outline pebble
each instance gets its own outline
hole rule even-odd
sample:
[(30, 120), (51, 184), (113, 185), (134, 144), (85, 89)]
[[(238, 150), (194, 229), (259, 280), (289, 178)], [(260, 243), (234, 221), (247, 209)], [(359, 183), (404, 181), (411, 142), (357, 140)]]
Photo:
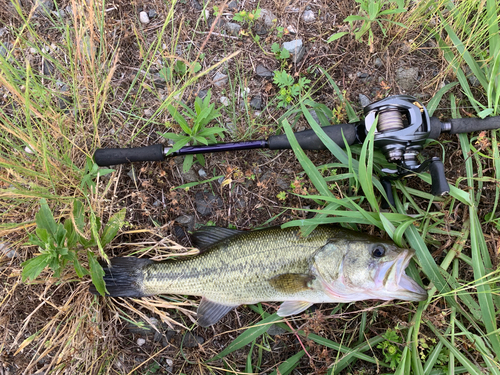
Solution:
[(240, 95), (243, 99), (247, 97), (247, 96), (250, 92), (250, 88), (246, 87), (244, 87), (241, 91)]
[(238, 2), (234, 0), (230, 1), (227, 5), (227, 9), (231, 11), (236, 11), (238, 8)]
[(229, 33), (233, 35), (239, 35), (241, 28), (241, 26), (240, 25), (236, 23), (228, 22), (225, 26), (228, 33)]
[(466, 65), (465, 68), (465, 73), (469, 82), (472, 85), (470, 86), (476, 87), (480, 85), (480, 81), (478, 79), (472, 71), (468, 65)]
[(137, 344), (139, 347), (143, 346), (146, 342), (146, 340), (142, 338), (138, 338), (137, 340)]
[(197, 97), (201, 98), (199, 99), (204, 99), (206, 96), (208, 92), (207, 90), (199, 90), (197, 94)]
[(285, 334), (287, 331), (284, 329), (275, 324), (273, 324), (268, 328), (267, 333), (272, 336), (281, 335)]
[(53, 0), (35, 0), (34, 5), (36, 8), (34, 15), (37, 16), (44, 15), (51, 12), (54, 8), (54, 4)]
[[(184, 181), (188, 183), (190, 182), (194, 182), (198, 181), (198, 177), (196, 172), (191, 168), (189, 171), (185, 172), (181, 172), (181, 176), (184, 180)], [(181, 157), (180, 158), (183, 162), (184, 158), (185, 157)]]
[(262, 96), (260, 95), (256, 95), (251, 99), (250, 104), (250, 106), (255, 109), (257, 110), (261, 110), (262, 108)]
[(228, 98), (224, 96), (221, 96), (223, 97), (219, 97), (221, 98), (219, 99), (222, 104), (227, 107), (227, 105), (228, 107), (230, 103), (229, 98)]
[(42, 70), (44, 75), (47, 76), (53, 76), (55, 72), (55, 65), (49, 61), (45, 59), (43, 62), (43, 66)]
[(287, 31), (291, 34), (295, 34), (297, 33), (296, 29), (293, 25), (289, 25), (287, 28)]
[(416, 85), (418, 77), (418, 72), (419, 74), (418, 68), (414, 67), (404, 68), (406, 67), (401, 67), (397, 69), (395, 78), (398, 85), (402, 90), (411, 93), (415, 93)]
[(34, 148), (30, 145), (27, 145), (24, 149), (26, 153), (33, 154), (35, 154)]
[(256, 23), (255, 24), (255, 30), (256, 34), (260, 35), (264, 35), (268, 33), (269, 30), (273, 27), (276, 22), (277, 18), (273, 13), (265, 9), (261, 9), (260, 15)]
[(2, 255), (10, 259), (11, 259), (17, 256), (17, 254), (16, 250), (10, 248), (10, 245), (6, 243), (0, 243), (0, 255)]
[(136, 183), (138, 182), (138, 179), (136, 175), (135, 170), (133, 167), (127, 174), (135, 184)]
[(272, 27), (276, 22), (277, 18), (272, 12), (266, 9), (261, 9), (259, 20), (261, 20), (264, 24), (264, 25), (268, 27)]
[(153, 111), (152, 110), (148, 108), (149, 109), (145, 109), (144, 111), (144, 115), (147, 117), (151, 117), (153, 115)]
[(204, 8), (203, 7), (197, 0), (191, 0), (191, 5), (195, 10), (200, 11)]
[(196, 209), (199, 214), (203, 216), (211, 214), (213, 209), (217, 209), (222, 207), (223, 203), (222, 199), (218, 196), (211, 193), (199, 192), (195, 196), (195, 201)]
[(383, 66), (383, 62), (381, 58), (379, 57), (377, 57), (374, 61), (374, 66), (378, 69), (382, 68)]
[(259, 64), (256, 68), (256, 74), (261, 77), (266, 78), (272, 78), (274, 77), (274, 73), (264, 66), (265, 65)]
[(199, 176), (202, 178), (206, 178), (207, 176), (207, 175), (206, 171), (202, 168), (201, 167), (198, 171)]
[(202, 337), (192, 333), (188, 331), (185, 335), (184, 334), (182, 345), (183, 343), (183, 347), (188, 348), (194, 348), (204, 343), (204, 339)]
[(39, 52), (38, 51), (36, 48), (33, 47), (32, 46), (29, 50), (31, 54), (35, 55)]
[(166, 359), (165, 362), (166, 362), (165, 369), (167, 373), (173, 373), (174, 371), (173, 364), (173, 360), (171, 359)]
[(359, 94), (359, 101), (362, 107), (364, 107), (368, 106), (371, 102), (369, 98), (363, 94)]
[(175, 219), (175, 221), (185, 227), (188, 231), (192, 231), (194, 229), (195, 219), (194, 215), (183, 215)]
[(148, 11), (148, 15), (150, 19), (156, 16), (157, 14), (156, 10), (155, 9), (151, 9)]
[(228, 82), (228, 76), (225, 74), (218, 72), (213, 76), (214, 85), (220, 88), (221, 88), (227, 84)]
[(140, 22), (144, 24), (148, 24), (150, 21), (148, 14), (144, 11), (141, 11), (139, 15)]
[(307, 23), (312, 22), (315, 20), (315, 15), (313, 11), (311, 10), (305, 10), (302, 16), (303, 21)]
[(303, 45), (302, 39), (297, 39), (292, 41), (283, 43), (282, 47), (287, 50), (288, 50), (291, 56), (292, 61), (296, 64), (303, 58), (305, 52), (305, 48)]

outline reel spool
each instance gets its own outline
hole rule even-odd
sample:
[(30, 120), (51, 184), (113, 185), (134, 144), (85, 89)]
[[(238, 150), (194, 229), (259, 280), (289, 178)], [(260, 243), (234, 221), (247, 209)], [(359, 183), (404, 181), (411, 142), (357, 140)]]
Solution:
[(375, 122), (376, 116), (378, 115), (377, 125), (374, 136), (375, 147), (381, 149), (386, 158), (389, 162), (396, 163), (409, 169), (413, 169), (418, 166), (416, 163), (416, 155), (422, 148), (430, 133), (430, 118), (426, 109), (417, 99), (411, 96), (403, 95), (397, 95), (388, 97), (382, 100), (372, 103), (364, 108), (366, 134), (370, 131)]

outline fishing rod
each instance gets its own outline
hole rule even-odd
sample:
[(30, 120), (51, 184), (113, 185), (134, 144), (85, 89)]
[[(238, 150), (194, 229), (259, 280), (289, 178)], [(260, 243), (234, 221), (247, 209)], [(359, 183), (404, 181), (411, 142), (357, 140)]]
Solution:
[[(407, 175), (429, 171), (431, 178), (431, 193), (436, 196), (442, 196), (450, 191), (446, 178), (442, 161), (436, 157), (431, 158), (420, 164), (417, 157), (428, 139), (435, 140), (443, 133), (457, 134), (496, 129), (500, 129), (500, 116), (483, 119), (473, 118), (452, 119), (443, 123), (437, 117), (430, 117), (427, 110), (416, 98), (406, 95), (394, 95), (370, 104), (364, 108), (365, 119), (359, 122), (326, 126), (321, 129), (339, 146), (362, 144), (371, 128), (376, 124), (374, 131), (374, 147), (381, 150), (388, 162), (396, 164), (396, 169), (385, 168), (381, 171), (390, 175), (380, 179), (387, 194), (389, 203), (394, 204), (391, 185), (391, 180), (399, 179)], [(98, 166), (118, 165), (131, 162), (162, 161), (167, 157), (194, 154), (268, 148), (272, 150), (291, 149), (291, 146), (285, 134), (270, 137), (265, 140), (248, 141), (191, 146), (185, 146), (174, 152), (169, 152), (172, 148), (159, 144), (145, 147), (129, 148), (99, 149), (95, 151), (94, 159)], [(294, 133), (299, 145), (305, 150), (323, 150), (327, 148), (312, 129)]]

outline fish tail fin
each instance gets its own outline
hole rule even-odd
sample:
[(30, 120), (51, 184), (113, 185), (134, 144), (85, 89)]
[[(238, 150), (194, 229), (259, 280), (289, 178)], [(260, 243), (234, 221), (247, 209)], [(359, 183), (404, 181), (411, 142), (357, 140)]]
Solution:
[[(115, 297), (141, 297), (146, 295), (142, 290), (142, 284), (144, 276), (143, 269), (146, 266), (154, 262), (149, 259), (145, 259), (133, 257), (117, 257), (110, 260), (111, 264), (109, 265), (105, 262), (100, 262), (101, 265), (105, 273), (103, 279), (105, 283), (107, 292), (105, 295)], [(92, 293), (97, 295), (99, 294), (93, 284), (91, 284), (89, 290)]]

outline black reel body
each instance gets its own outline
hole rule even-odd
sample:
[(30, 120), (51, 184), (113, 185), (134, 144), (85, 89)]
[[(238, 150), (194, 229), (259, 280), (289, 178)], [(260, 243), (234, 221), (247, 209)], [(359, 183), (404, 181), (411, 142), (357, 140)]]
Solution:
[(410, 174), (423, 172), (429, 169), (432, 179), (432, 185), (431, 194), (439, 196), (448, 193), (450, 189), (444, 174), (444, 167), (440, 159), (433, 157), (420, 165), (417, 156), (431, 133), (431, 120), (425, 107), (415, 97), (404, 95), (389, 96), (382, 100), (372, 103), (364, 108), (365, 118), (365, 130), (367, 134), (376, 124), (374, 132), (374, 147), (380, 149), (389, 162), (397, 164), (397, 170), (383, 169), (384, 173), (397, 174), (393, 177), (383, 177), (386, 181), (383, 185), (389, 198), (389, 202), (394, 204), (391, 187), (389, 181), (401, 178)]

